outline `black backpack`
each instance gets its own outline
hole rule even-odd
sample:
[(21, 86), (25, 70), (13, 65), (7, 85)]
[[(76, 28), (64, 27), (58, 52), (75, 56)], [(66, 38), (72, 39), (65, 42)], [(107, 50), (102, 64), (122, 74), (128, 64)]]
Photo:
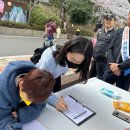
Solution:
[(49, 47), (53, 46), (53, 42), (51, 41), (46, 41), (46, 39), (43, 45), (43, 47), (35, 49), (34, 52), (33, 56), (29, 59), (35, 64), (38, 63), (41, 57), (41, 56), (45, 49), (47, 49)]

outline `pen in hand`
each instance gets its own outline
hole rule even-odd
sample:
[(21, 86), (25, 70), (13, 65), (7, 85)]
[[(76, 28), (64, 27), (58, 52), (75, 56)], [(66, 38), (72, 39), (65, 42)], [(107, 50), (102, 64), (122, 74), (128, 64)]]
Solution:
[(64, 97), (62, 95), (56, 104), (56, 106), (57, 110), (62, 111), (63, 111), (67, 110), (68, 106), (66, 102), (64, 101)]
[(65, 110), (69, 107), (68, 106), (66, 102), (65, 103), (64, 98), (65, 97), (61, 96), (61, 101), (63, 102), (63, 106)]

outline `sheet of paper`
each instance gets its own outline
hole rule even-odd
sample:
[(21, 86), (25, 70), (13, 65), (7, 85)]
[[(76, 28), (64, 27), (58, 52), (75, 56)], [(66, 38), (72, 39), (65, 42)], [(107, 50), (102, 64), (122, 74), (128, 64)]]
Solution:
[(68, 109), (65, 111), (63, 113), (74, 119), (78, 117), (86, 112), (81, 104), (80, 104), (75, 100), (69, 96), (68, 96), (64, 98), (65, 101), (68, 105)]
[(82, 123), (80, 122), (82, 122), (86, 119), (87, 119), (92, 116), (96, 114), (95, 113), (89, 109), (85, 106), (84, 106), (75, 99), (74, 98), (70, 96), (66, 96), (64, 99), (65, 101), (68, 105), (68, 110), (64, 111), (63, 113), (74, 122), (78, 125)]
[(48, 130), (45, 126), (41, 125), (38, 121), (35, 120), (29, 123), (25, 124), (24, 123), (22, 130)]

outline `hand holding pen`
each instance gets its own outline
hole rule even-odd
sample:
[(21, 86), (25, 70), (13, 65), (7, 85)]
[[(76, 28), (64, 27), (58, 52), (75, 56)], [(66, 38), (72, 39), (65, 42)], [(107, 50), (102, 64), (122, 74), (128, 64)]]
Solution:
[(65, 111), (68, 107), (67, 103), (64, 101), (64, 97), (62, 95), (56, 104), (56, 109), (60, 111)]

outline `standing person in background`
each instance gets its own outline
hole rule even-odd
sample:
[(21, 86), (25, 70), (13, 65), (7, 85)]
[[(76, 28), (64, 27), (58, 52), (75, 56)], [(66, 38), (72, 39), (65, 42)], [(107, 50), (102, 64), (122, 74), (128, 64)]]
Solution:
[(118, 29), (114, 36), (114, 37), (110, 45), (108, 53), (108, 62), (109, 66), (107, 71), (105, 72), (104, 77), (106, 82), (113, 84), (116, 82), (116, 86), (127, 91), (128, 91), (130, 84), (130, 14), (129, 12), (127, 22), (127, 26), (124, 28)]
[(75, 37), (74, 37), (64, 44), (62, 45), (58, 45), (47, 48), (43, 53), (39, 61), (36, 65), (38, 68), (47, 70), (48, 71), (52, 74), (55, 79), (56, 83), (54, 87), (53, 92), (56, 92), (60, 90), (61, 88), (61, 75), (65, 74), (68, 70), (70, 68), (75, 68), (77, 73), (78, 71), (80, 74), (80, 75), (79, 79), (82, 81), (86, 81), (88, 78), (89, 65), (90, 65), (91, 58), (93, 51), (93, 47), (91, 41), (83, 37), (77, 37), (79, 36)]
[(67, 28), (67, 23), (65, 19), (63, 23), (64, 28), (65, 32)]
[(99, 32), (97, 31), (103, 27), (103, 24), (102, 20), (98, 20), (98, 23), (97, 21), (96, 25), (94, 29), (94, 32)]
[(108, 48), (110, 44), (110, 42), (111, 42), (115, 32), (114, 26), (115, 24), (115, 19), (113, 15), (111, 14), (107, 14), (106, 16), (105, 14), (104, 21), (104, 28), (102, 28), (102, 29), (98, 31), (97, 38), (97, 42), (95, 47), (94, 48), (93, 59), (95, 60), (96, 66), (97, 78), (102, 79), (100, 80), (104, 80), (103, 76), (107, 65), (107, 60)]
[(92, 40), (93, 46), (94, 48), (96, 46), (97, 40), (97, 35), (99, 31), (100, 30), (101, 30), (103, 26), (103, 23), (100, 19), (96, 24), (96, 25), (94, 29), (94, 36)]
[(79, 25), (78, 28), (76, 30), (76, 35), (79, 36), (81, 32), (80, 27)]
[[(99, 29), (100, 31), (102, 27), (102, 23), (101, 21), (102, 20), (98, 21), (94, 29), (94, 37), (92, 38), (93, 50), (96, 45), (97, 41), (97, 36)], [(96, 77), (97, 74), (96, 69), (96, 62), (92, 57), (91, 62), (91, 64), (89, 74), (89, 78)]]
[(47, 25), (47, 36), (48, 40), (52, 41), (53, 39), (54, 41), (54, 35), (53, 35), (55, 31), (56, 33), (56, 22), (53, 20), (51, 21), (48, 23), (47, 23), (46, 27)]
[(57, 40), (59, 38), (61, 34), (61, 29), (59, 25), (57, 29), (56, 28), (57, 36)]
[(48, 22), (49, 24), (52, 20), (53, 19), (49, 19), (45, 25), (44, 38), (47, 37), (48, 31), (48, 27), (47, 29)]

